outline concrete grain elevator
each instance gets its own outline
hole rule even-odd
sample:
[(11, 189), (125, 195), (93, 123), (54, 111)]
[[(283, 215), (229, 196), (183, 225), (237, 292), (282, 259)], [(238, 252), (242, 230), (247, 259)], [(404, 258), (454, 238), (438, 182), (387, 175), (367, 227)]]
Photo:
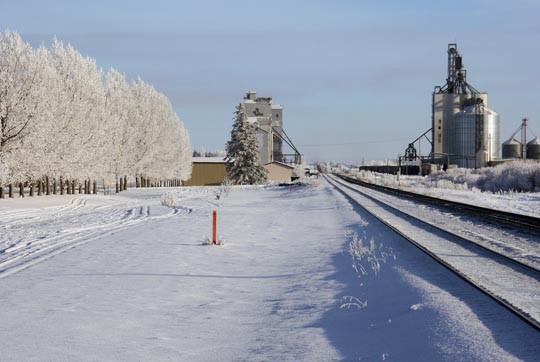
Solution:
[(500, 158), (499, 125), (499, 117), (497, 113), (487, 108), (487, 93), (478, 91), (467, 82), (467, 73), (463, 66), (463, 61), (456, 44), (448, 44), (448, 75), (445, 86), (436, 86), (432, 96), (432, 159), (434, 163), (445, 164), (454, 164), (460, 167), (472, 168), (486, 166), (491, 160)]

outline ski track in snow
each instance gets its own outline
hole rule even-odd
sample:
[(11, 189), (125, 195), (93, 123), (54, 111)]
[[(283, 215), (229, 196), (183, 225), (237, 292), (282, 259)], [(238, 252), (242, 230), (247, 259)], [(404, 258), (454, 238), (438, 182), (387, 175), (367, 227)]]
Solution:
[[(141, 223), (178, 216), (190, 215), (195, 210), (186, 206), (176, 206), (168, 208), (157, 204), (140, 206), (145, 200), (114, 198), (103, 196), (73, 196), (65, 205), (36, 208), (0, 211), (0, 278), (6, 277), (67, 250), (97, 238)], [(191, 200), (209, 196), (207, 192), (199, 192), (194, 195), (190, 194)], [(177, 200), (188, 199), (182, 196), (183, 192), (175, 192)]]

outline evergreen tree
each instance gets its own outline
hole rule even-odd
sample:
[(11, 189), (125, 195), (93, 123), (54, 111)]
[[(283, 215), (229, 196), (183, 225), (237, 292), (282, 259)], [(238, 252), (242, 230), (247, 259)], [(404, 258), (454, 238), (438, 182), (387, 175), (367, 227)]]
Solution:
[(236, 108), (233, 126), (231, 133), (231, 139), (227, 142), (226, 149), (227, 153), (226, 155), (228, 178), (235, 184), (241, 185), (256, 184), (264, 184), (267, 180), (267, 171), (259, 162), (257, 142), (253, 134), (249, 132), (248, 127), (247, 118), (243, 104), (241, 102)]

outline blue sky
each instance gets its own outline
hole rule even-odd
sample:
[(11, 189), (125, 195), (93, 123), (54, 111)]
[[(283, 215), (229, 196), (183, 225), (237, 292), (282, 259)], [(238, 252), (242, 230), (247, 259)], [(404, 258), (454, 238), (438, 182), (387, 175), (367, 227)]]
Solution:
[[(255, 90), (260, 96), (272, 96), (275, 103), (284, 104), (284, 128), (308, 161), (340, 161), (353, 163), (368, 160), (395, 158), (403, 152), (409, 142), (431, 127), (431, 93), (435, 85), (444, 85), (446, 76), (446, 51), (448, 42), (457, 42), (468, 73), (468, 80), (476, 89), (489, 92), (488, 105), (501, 115), (501, 140), (507, 139), (518, 126), (523, 115), (529, 117), (532, 130), (540, 135), (540, 68), (537, 63), (540, 56), (540, 2), (533, 0), (495, 1), (484, 0), (426, 1), (356, 1), (350, 0), (232, 1), (6, 1), (0, 0), (0, 26), (17, 32), (34, 45), (49, 44), (54, 36), (71, 43), (84, 54), (93, 57), (102, 68), (114, 67), (131, 77), (139, 76), (167, 95), (188, 130), (194, 148), (211, 150), (222, 149), (229, 136), (234, 108), (247, 90)], [(429, 149), (424, 142), (421, 153)]]

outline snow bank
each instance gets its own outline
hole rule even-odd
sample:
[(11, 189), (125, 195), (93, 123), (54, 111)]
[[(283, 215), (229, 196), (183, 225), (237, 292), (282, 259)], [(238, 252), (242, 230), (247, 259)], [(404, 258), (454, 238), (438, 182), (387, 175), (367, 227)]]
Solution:
[(540, 163), (534, 162), (521, 162), (517, 161), (499, 165), (495, 167), (489, 167), (477, 169), (471, 169), (459, 168), (436, 172), (425, 177), (409, 176), (402, 175), (399, 179), (394, 175), (377, 173), (366, 171), (361, 171), (356, 173), (356, 177), (360, 178), (379, 185), (383, 185), (392, 187), (405, 186), (413, 186), (421, 188), (440, 188), (454, 190), (461, 190), (484, 191), (493, 193), (510, 192), (540, 192)]

